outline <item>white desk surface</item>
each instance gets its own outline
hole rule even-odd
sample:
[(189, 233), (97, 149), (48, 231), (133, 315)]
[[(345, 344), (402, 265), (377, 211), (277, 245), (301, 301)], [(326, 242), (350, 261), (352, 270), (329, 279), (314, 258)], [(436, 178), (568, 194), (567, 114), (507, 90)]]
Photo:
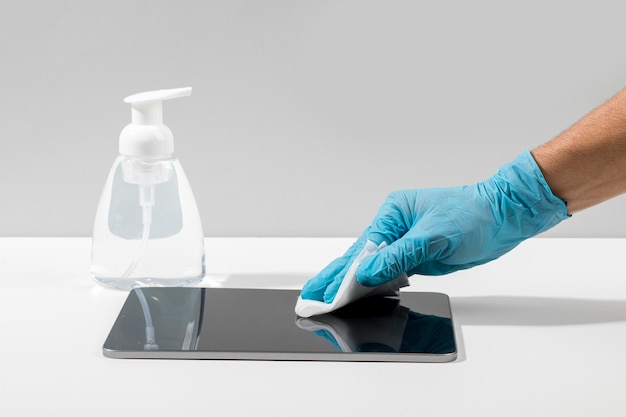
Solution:
[[(172, 415), (371, 416), (626, 416), (626, 262), (626, 239), (531, 239), (496, 262), (443, 277), (413, 277), (409, 291), (434, 291), (447, 293), (451, 299), (460, 353), (458, 361), (443, 364), (228, 361), (122, 360), (104, 358), (101, 347), (127, 294), (102, 288), (89, 278), (90, 238), (0, 238), (0, 416), (168, 416)], [(299, 289), (306, 280), (347, 248), (353, 239), (293, 238), (207, 238), (207, 276), (203, 286), (288, 288)]]

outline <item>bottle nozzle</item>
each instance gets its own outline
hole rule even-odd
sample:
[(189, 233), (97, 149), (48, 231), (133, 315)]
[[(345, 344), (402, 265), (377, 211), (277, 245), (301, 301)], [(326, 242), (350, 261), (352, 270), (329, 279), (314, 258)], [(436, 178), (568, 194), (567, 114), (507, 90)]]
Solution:
[(145, 92), (132, 95), (125, 98), (124, 102), (131, 104), (132, 108), (132, 123), (139, 125), (158, 125), (162, 124), (162, 101), (185, 96), (190, 96), (192, 91), (192, 87), (183, 87), (185, 88), (167, 89)]
[(144, 92), (125, 97), (124, 102), (131, 104), (132, 108), (132, 116), (131, 123), (124, 128), (120, 135), (120, 154), (131, 156), (146, 157), (158, 157), (172, 154), (174, 150), (173, 137), (172, 132), (163, 123), (163, 116), (162, 101), (191, 95), (192, 87), (183, 87), (185, 88), (166, 89)]

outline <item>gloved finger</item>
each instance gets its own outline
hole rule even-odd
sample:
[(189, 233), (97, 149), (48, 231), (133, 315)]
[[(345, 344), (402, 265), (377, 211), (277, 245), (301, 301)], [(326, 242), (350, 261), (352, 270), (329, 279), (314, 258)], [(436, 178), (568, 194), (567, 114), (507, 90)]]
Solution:
[(358, 254), (366, 243), (366, 232), (364, 232), (342, 256), (334, 260), (315, 276), (305, 283), (301, 291), (301, 298), (306, 299), (320, 301), (330, 303), (333, 299), (352, 261)]
[[(404, 273), (411, 275), (417, 271), (426, 272), (419, 268), (424, 265), (440, 265), (434, 261), (444, 258), (455, 244), (456, 239), (444, 237), (428, 237), (424, 233), (421, 237), (407, 236), (394, 242), (363, 262), (356, 273), (357, 281), (362, 285), (371, 287), (381, 285), (393, 280)], [(430, 271), (432, 275), (439, 275), (446, 272), (436, 270)]]
[(390, 194), (380, 208), (371, 225), (367, 238), (378, 245), (384, 242), (389, 245), (399, 239), (407, 233), (414, 223), (412, 207), (417, 196), (417, 190), (406, 190), (404, 191), (396, 191)]
[(340, 274), (345, 268), (347, 261), (343, 256), (334, 260), (315, 276), (306, 282), (301, 291), (301, 298), (306, 299), (320, 301), (324, 301), (324, 295), (328, 287)]
[(336, 295), (352, 263), (352, 259), (346, 263), (343, 269), (335, 275), (335, 279), (329, 282), (324, 293), (323, 298), (324, 302), (329, 304), (333, 302)]

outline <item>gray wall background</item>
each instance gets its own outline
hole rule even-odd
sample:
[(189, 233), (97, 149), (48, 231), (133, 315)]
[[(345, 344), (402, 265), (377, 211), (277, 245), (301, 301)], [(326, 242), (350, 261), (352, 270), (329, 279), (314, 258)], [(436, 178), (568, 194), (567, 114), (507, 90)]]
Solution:
[[(0, 236), (89, 236), (100, 192), (116, 154), (119, 131), (130, 121), (130, 107), (121, 101), (128, 94), (154, 89), (193, 86), (193, 96), (165, 103), (165, 120), (175, 134), (176, 151), (194, 190), (207, 236), (357, 236), (369, 222), (386, 196), (393, 189), (458, 185), (483, 180), (523, 150), (547, 141), (626, 85), (625, 21), (626, 4), (622, 1), (531, 0), (527, 1), (364, 1), (173, 1), (3, 0), (0, 16), (0, 135), (2, 146)], [(581, 213), (549, 232), (546, 236), (626, 236), (626, 200), (621, 197)]]

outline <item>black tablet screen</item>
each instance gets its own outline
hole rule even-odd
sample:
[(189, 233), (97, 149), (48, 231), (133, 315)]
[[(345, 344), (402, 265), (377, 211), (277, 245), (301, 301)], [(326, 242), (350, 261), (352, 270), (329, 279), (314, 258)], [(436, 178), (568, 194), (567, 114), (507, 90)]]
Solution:
[(454, 330), (448, 296), (440, 293), (401, 292), (400, 297), (374, 297), (360, 300), (332, 313), (306, 318), (296, 317), (294, 308), (299, 292), (294, 290), (206, 288), (144, 288), (131, 291), (103, 347), (104, 356), (119, 358), (237, 359), (279, 360), (409, 361), (416, 362), (444, 362), (454, 360), (456, 356)]

